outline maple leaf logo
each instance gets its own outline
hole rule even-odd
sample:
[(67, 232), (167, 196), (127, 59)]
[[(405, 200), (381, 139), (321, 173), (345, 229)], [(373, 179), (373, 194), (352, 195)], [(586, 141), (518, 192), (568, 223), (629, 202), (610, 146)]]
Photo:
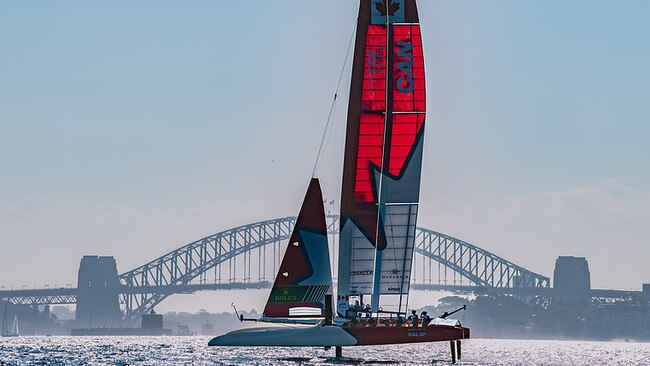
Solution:
[[(391, 0), (383, 0), (375, 3), (375, 8), (379, 11), (381, 15), (385, 16), (387, 14), (387, 10), (389, 16), (394, 16), (396, 12), (396, 11), (400, 9), (400, 4), (396, 3)], [(386, 5), (386, 1), (390, 1), (390, 4), (387, 9)]]

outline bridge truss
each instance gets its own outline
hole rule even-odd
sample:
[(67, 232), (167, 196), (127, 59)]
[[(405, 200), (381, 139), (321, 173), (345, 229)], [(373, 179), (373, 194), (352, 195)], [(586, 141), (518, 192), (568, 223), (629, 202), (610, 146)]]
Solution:
[[(287, 241), (295, 224), (296, 217), (284, 217), (237, 227), (197, 240), (119, 276), (121, 290), (121, 301), (125, 307), (127, 318), (135, 318), (151, 309), (180, 288), (215, 287), (234, 288), (243, 287), (254, 288), (265, 287), (273, 280)], [(530, 271), (492, 253), (463, 241), (431, 230), (417, 228), (416, 239), (414, 276), (416, 288), (434, 284), (438, 286), (467, 283), (486, 288), (550, 288), (549, 278)], [(328, 233), (333, 236), (338, 235), (338, 216), (328, 215)], [(337, 262), (336, 245), (331, 248), (333, 264)], [(143, 292), (143, 288), (160, 289)], [(336, 243), (336, 239), (329, 242)]]

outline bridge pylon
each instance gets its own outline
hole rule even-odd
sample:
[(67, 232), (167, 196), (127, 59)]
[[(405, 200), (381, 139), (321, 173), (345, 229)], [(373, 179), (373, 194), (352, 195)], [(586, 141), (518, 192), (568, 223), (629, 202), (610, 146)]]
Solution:
[(78, 275), (77, 301), (76, 308), (76, 325), (83, 328), (108, 327), (121, 324), (122, 316), (119, 305), (119, 296), (120, 290), (117, 267), (114, 257), (110, 256), (85, 255), (81, 260)]

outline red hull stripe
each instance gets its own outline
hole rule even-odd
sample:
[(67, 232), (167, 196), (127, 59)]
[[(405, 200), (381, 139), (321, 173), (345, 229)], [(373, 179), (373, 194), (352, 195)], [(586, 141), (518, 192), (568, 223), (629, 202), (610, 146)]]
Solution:
[(343, 327), (343, 329), (359, 341), (358, 345), (374, 345), (427, 342), (445, 341), (462, 339), (466, 339), (470, 337), (470, 333), (469, 328), (461, 327), (455, 327), (443, 325), (432, 325), (425, 327)]

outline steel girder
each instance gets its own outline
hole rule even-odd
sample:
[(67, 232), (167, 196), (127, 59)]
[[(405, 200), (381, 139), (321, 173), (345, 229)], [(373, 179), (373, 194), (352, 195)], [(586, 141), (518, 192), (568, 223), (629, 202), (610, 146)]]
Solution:
[(76, 295), (71, 294), (65, 295), (46, 295), (18, 296), (2, 298), (4, 302), (5, 301), (15, 305), (48, 305), (71, 304), (76, 304), (77, 300)]
[(77, 288), (46, 288), (44, 289), (38, 289), (4, 290), (0, 291), (0, 300), (8, 302), (17, 305), (31, 305), (76, 304)]
[[(175, 293), (191, 292), (206, 289), (256, 288), (260, 286), (249, 278), (235, 278), (234, 271), (227, 284), (207, 284), (195, 285), (191, 282), (211, 269), (236, 257), (249, 254), (252, 250), (275, 244), (288, 239), (295, 224), (296, 217), (286, 217), (249, 224), (215, 234), (188, 244), (146, 264), (119, 276), (121, 287), (121, 298), (125, 308), (127, 317), (133, 318), (151, 309), (167, 297)], [(418, 228), (416, 234), (415, 253), (436, 262), (469, 280), (479, 287), (499, 289), (516, 288), (550, 288), (550, 279), (530, 271), (485, 250), (463, 241), (428, 229)], [(16, 304), (42, 305), (47, 304), (69, 304), (76, 303), (75, 289), (47, 289), (38, 290), (2, 291), (4, 300)], [(334, 235), (338, 234), (338, 215), (327, 215), (328, 233)], [(258, 282), (267, 284), (263, 278)], [(274, 256), (273, 261), (280, 260)]]
[(528, 270), (481, 248), (450, 236), (426, 229), (418, 228), (416, 234), (416, 245), (415, 252), (436, 261), (468, 279), (478, 286), (501, 288), (511, 288), (515, 287), (528, 288), (550, 288), (550, 282), (549, 278)]
[[(259, 247), (288, 239), (295, 224), (296, 217), (287, 217), (283, 218), (268, 220), (238, 227), (209, 236), (186, 245), (135, 269), (120, 275), (119, 280), (122, 285), (130, 287), (153, 286), (186, 285), (199, 276), (221, 263)], [(152, 293), (122, 293), (122, 299), (125, 305), (127, 318), (133, 318), (151, 309), (171, 294), (164, 292), (154, 292)]]
[[(230, 229), (193, 242), (135, 269), (120, 275), (120, 283), (126, 287), (148, 287), (153, 289), (168, 286), (188, 285), (193, 280), (220, 264), (258, 248), (288, 239), (295, 224), (296, 217), (285, 217), (255, 223)], [(416, 235), (416, 253), (432, 259), (460, 274), (479, 286), (500, 288), (519, 287), (548, 288), (550, 284), (549, 278), (539, 275), (491, 253), (461, 240), (423, 228), (418, 228)], [(126, 308), (127, 317), (133, 318), (149, 310), (173, 293), (168, 291), (125, 291), (121, 295)], [(328, 215), (328, 234), (338, 235), (338, 215)], [(229, 283), (235, 283), (232, 277)]]

